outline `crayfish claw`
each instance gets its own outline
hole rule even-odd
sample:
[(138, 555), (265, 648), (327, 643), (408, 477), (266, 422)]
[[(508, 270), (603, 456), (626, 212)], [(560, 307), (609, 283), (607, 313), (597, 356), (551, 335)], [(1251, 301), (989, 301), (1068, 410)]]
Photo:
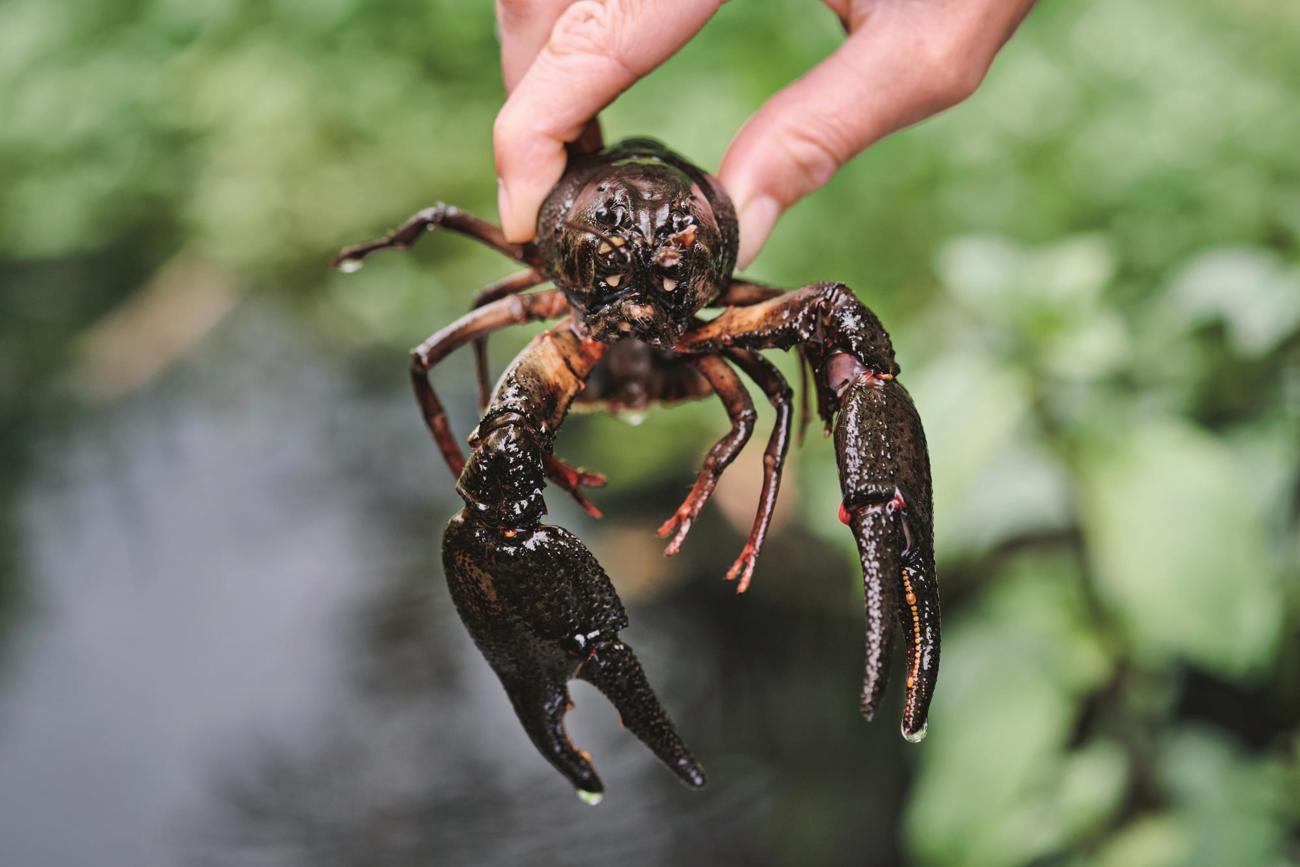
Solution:
[(590, 755), (576, 748), (568, 736), (564, 724), (564, 717), (573, 705), (564, 679), (534, 680), (501, 677), (502, 684), (525, 731), (539, 752), (588, 800), (598, 800), (604, 791), (604, 787), (592, 764)]
[(857, 542), (864, 579), (865, 627), (865, 660), (860, 709), (863, 716), (869, 721), (874, 718), (888, 682), (898, 600), (898, 577), (901, 573), (897, 530), (883, 506), (875, 505), (852, 512), (849, 523)]
[(620, 715), (623, 726), (646, 745), (654, 754), (686, 784), (696, 788), (703, 786), (706, 780), (703, 770), (685, 746), (649, 684), (639, 662), (630, 647), (621, 641), (615, 640), (596, 647), (578, 671), (578, 676), (595, 686), (614, 706)]
[(689, 785), (701, 786), (705, 779), (647, 681), (637, 658), (617, 633), (628, 625), (627, 615), (606, 573), (578, 538), (562, 528), (542, 525), (516, 530), (501, 530), (464, 508), (449, 524), (444, 539), (444, 566), (452, 599), (469, 633), (502, 684), (523, 727), (541, 754), (591, 803), (597, 802), (604, 788), (588, 756), (572, 744), (565, 730), (564, 719), (572, 704), (567, 683), (576, 677), (589, 681), (609, 699), (621, 716), (625, 727)]
[(906, 691), (902, 725), (902, 736), (913, 743), (923, 738), (938, 671), (940, 640), (939, 600), (934, 561), (929, 459), (920, 418), (906, 390), (891, 376), (874, 374), (859, 367), (860, 372), (840, 387), (841, 401), (834, 433), (843, 499), (840, 518), (852, 528), (863, 568), (866, 617), (866, 657), (861, 709), (868, 720), (876, 713), (886, 685), (895, 626), (901, 631), (907, 659)]

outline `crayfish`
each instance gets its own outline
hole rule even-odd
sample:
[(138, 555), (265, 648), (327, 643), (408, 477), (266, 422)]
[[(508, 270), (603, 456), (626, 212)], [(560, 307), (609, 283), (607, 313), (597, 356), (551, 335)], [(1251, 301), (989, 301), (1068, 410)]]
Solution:
[[(773, 514), (791, 433), (792, 389), (761, 350), (795, 348), (811, 373), (818, 413), (834, 439), (842, 496), (838, 517), (854, 534), (864, 575), (867, 649), (860, 710), (870, 721), (884, 693), (895, 631), (901, 632), (907, 658), (902, 735), (912, 742), (923, 738), (939, 662), (940, 612), (934, 563), (930, 468), (921, 421), (898, 375), (891, 339), (876, 316), (842, 283), (817, 283), (790, 292), (734, 277), (739, 232), (733, 205), (716, 179), (656, 142), (637, 138), (589, 155), (576, 155), (540, 209), (535, 242), (510, 244), (496, 226), (443, 204), (424, 210), (378, 241), (344, 249), (331, 264), (352, 271), (375, 250), (407, 248), (427, 230), (444, 229), (474, 237), (527, 268), (478, 292), (473, 310), (425, 340), (411, 352), (410, 377), (420, 409), (465, 502), (445, 530), (443, 556), (451, 597), (472, 638), (502, 683), (519, 719), (538, 751), (591, 802), (604, 790), (588, 756), (573, 746), (564, 729), (571, 678), (587, 680), (613, 703), (626, 727), (689, 786), (702, 786), (706, 778), (659, 702), (631, 648), (618, 637), (629, 620), (607, 574), (581, 541), (563, 528), (544, 524), (543, 489), (549, 479), (598, 517), (582, 488), (603, 485), (604, 477), (571, 467), (553, 454), (554, 439), (572, 405), (622, 410), (717, 395), (732, 427), (712, 448), (686, 500), (658, 531), (676, 554), (725, 470), (752, 435), (757, 413), (737, 370), (755, 383), (776, 411), (764, 457), (764, 477), (752, 531), (727, 576), (743, 592), (749, 584)], [(482, 414), (464, 455), (428, 375), (437, 362), (469, 342), (476, 346)], [(484, 338), (507, 326), (539, 320), (561, 320), (527, 344), (488, 393)], [(706, 307), (722, 311), (706, 321), (698, 316)]]

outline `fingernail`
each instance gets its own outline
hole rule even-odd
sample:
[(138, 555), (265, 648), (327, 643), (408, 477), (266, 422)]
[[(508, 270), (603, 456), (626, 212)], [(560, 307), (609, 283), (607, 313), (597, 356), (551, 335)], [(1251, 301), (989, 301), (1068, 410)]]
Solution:
[(739, 211), (740, 245), (737, 268), (746, 268), (757, 255), (780, 215), (782, 209), (776, 199), (767, 196), (760, 196), (744, 204)]

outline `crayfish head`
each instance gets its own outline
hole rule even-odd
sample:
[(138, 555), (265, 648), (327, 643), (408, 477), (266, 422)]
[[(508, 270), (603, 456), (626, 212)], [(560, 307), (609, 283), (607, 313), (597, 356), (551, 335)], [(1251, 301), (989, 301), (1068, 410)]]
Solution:
[(607, 343), (631, 336), (655, 346), (672, 346), (686, 330), (696, 312), (716, 297), (728, 276), (731, 255), (706, 192), (685, 171), (656, 157), (633, 155), (609, 164), (578, 190), (554, 239), (551, 276), (567, 297), (592, 338)]

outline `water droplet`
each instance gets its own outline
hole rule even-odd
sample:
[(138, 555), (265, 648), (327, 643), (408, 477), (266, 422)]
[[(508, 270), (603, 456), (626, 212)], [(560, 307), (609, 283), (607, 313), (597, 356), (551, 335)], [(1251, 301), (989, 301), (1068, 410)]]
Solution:
[(905, 740), (911, 743), (920, 743), (925, 739), (928, 729), (928, 721), (923, 723), (920, 729), (913, 733), (909, 733), (904, 726), (902, 730), (902, 735)]
[(341, 272), (350, 274), (359, 271), (363, 266), (363, 260), (359, 258), (350, 257), (341, 259), (336, 267)]
[(589, 805), (594, 806), (600, 804), (603, 799), (603, 793), (599, 792), (594, 792), (578, 789), (576, 793), (580, 800)]

